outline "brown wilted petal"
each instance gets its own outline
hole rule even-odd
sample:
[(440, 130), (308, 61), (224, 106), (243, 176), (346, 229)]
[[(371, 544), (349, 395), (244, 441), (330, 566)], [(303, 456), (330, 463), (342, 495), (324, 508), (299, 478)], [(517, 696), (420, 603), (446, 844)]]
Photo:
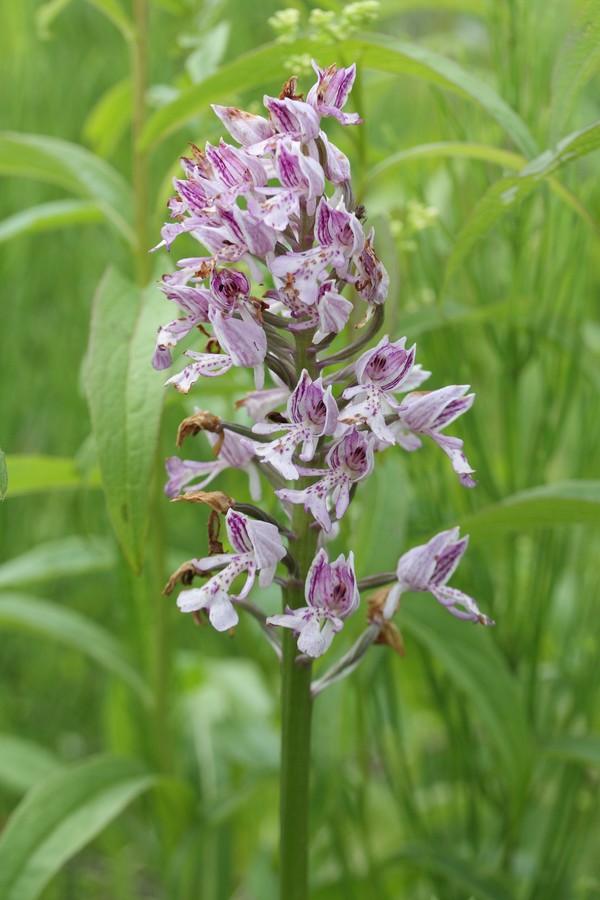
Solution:
[(223, 546), (219, 539), (221, 527), (221, 523), (218, 512), (212, 509), (208, 521), (208, 532), (209, 554), (210, 555), (222, 554), (224, 551)]
[(367, 619), (369, 623), (383, 625), (384, 621), (384, 608), (389, 593), (393, 585), (387, 585), (373, 592), (367, 599)]
[(279, 98), (281, 100), (288, 98), (294, 100), (303, 100), (303, 93), (297, 94), (295, 93), (297, 85), (297, 76), (292, 76), (283, 85)]
[(163, 590), (163, 594), (170, 595), (178, 582), (186, 586), (191, 585), (194, 577), (203, 574), (194, 567), (193, 562), (190, 560), (179, 566), (175, 572), (170, 576), (168, 581)]
[(235, 500), (222, 492), (216, 491), (212, 492), (198, 491), (189, 491), (173, 499), (173, 502), (177, 502), (186, 501), (196, 503), (201, 503), (207, 505), (212, 509), (219, 513), (226, 514), (229, 509), (235, 508)]
[(215, 433), (221, 432), (221, 421), (219, 417), (207, 411), (200, 411), (182, 420), (177, 435), (177, 447), (181, 446), (186, 437), (195, 435), (203, 430)]
[(376, 644), (384, 644), (390, 646), (400, 657), (404, 657), (406, 653), (401, 632), (393, 622), (389, 621), (385, 621), (375, 641)]

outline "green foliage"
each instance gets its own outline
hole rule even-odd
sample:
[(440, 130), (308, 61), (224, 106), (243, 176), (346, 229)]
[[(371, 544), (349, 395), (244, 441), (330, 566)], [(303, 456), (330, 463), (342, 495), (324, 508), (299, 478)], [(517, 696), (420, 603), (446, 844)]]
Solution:
[(48, 882), (61, 866), (96, 835), (139, 795), (154, 785), (156, 779), (134, 761), (108, 757), (101, 757), (86, 762), (72, 769), (56, 773), (32, 789), (15, 811), (0, 838), (0, 893), (7, 900), (35, 900)]
[[(432, 372), (431, 387), (469, 381), (478, 399), (458, 430), (481, 483), (465, 492), (436, 446), (386, 459), (357, 494), (333, 551), (355, 550), (359, 576), (393, 569), (399, 554), (444, 527), (460, 524), (472, 544), (452, 583), (472, 594), (498, 624), (488, 632), (454, 620), (430, 596), (410, 596), (399, 611), (407, 657), (374, 646), (350, 680), (325, 691), (314, 704), (312, 894), (318, 900), (432, 900), (591, 900), (597, 896), (599, 735), (598, 588), (600, 335), (592, 302), (598, 293), (598, 134), (599, 1), (383, 0), (369, 32), (335, 37), (347, 5), (335, 0), (293, 6), (293, 42), (264, 43), (268, 18), (283, 9), (274, 2), (151, 0), (147, 32), (134, 17), (144, 3), (26, 1), (8, 5), (0, 40), (1, 109), (0, 164), (3, 192), (0, 237), (3, 276), (2, 445), (0, 472), (2, 687), (0, 725), (0, 896), (131, 900), (135, 897), (265, 900), (275, 894), (279, 667), (252, 620), (243, 619), (231, 640), (194, 626), (161, 591), (172, 567), (206, 552), (205, 515), (165, 500), (157, 462), (173, 452), (176, 424), (196, 406), (228, 415), (249, 385), (237, 371), (180, 399), (149, 366), (156, 330), (171, 314), (151, 280), (147, 252), (158, 240), (164, 197), (188, 139), (200, 145), (222, 133), (209, 104), (249, 105), (259, 113), (262, 90), (276, 95), (293, 70), (307, 92), (306, 58), (360, 66), (350, 105), (366, 122), (360, 129), (332, 128), (331, 137), (351, 159), (357, 194), (377, 232), (378, 251), (392, 277), (386, 332), (418, 340), (418, 360)], [(245, 479), (236, 471), (220, 476), (214, 487), (245, 499)], [(183, 454), (208, 460), (211, 450), (199, 435)], [(125, 826), (115, 819), (157, 780), (163, 787), (129, 809)], [(363, 628), (359, 619), (347, 622), (338, 651)], [(147, 49), (150, 73), (144, 82), (139, 48)], [(173, 262), (160, 250), (155, 278)]]
[(143, 371), (148, 364), (148, 352), (162, 318), (162, 310), (153, 286), (140, 296), (136, 286), (110, 269), (102, 279), (94, 300), (85, 378), (98, 462), (102, 475), (112, 522), (125, 554), (134, 569), (140, 572), (145, 557), (150, 497), (148, 488), (154, 471), (162, 405), (164, 376), (151, 370)]

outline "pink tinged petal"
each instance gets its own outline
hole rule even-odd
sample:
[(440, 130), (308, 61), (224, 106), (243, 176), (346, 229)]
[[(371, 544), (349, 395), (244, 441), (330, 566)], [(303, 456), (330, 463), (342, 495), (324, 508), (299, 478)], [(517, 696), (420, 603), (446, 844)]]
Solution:
[(319, 116), (309, 104), (302, 101), (296, 101), (289, 98), (278, 99), (264, 96), (264, 104), (269, 112), (271, 121), (279, 133), (288, 133), (301, 141), (305, 144), (317, 137), (319, 133)]
[(469, 621), (478, 622), (486, 626), (492, 626), (496, 623), (487, 616), (481, 613), (474, 599), (459, 590), (444, 584), (442, 585), (433, 585), (430, 590), (434, 597), (452, 613), (455, 617)]
[(477, 486), (477, 481), (471, 477), (475, 471), (470, 465), (465, 455), (462, 450), (463, 442), (460, 438), (452, 437), (432, 430), (426, 432), (444, 452), (449, 457), (453, 469), (458, 476), (463, 486), (471, 488)]
[(241, 144), (245, 146), (265, 140), (275, 133), (272, 125), (264, 118), (233, 107), (226, 107), (212, 104), (212, 108), (232, 137)]
[(261, 220), (269, 227), (278, 231), (284, 231), (290, 223), (290, 217), (298, 215), (299, 208), (298, 194), (291, 190), (280, 190), (267, 200), (259, 202), (254, 198), (248, 196), (248, 209), (254, 217)]
[(318, 162), (305, 155), (301, 151), (300, 145), (285, 140), (280, 142), (277, 148), (275, 159), (276, 172), (281, 182), (285, 187), (296, 188), (307, 195), (308, 199), (315, 199), (323, 194), (325, 187), (325, 181), (323, 169)]
[(304, 304), (313, 305), (317, 302), (320, 282), (325, 271), (330, 266), (343, 267), (346, 261), (343, 252), (334, 245), (327, 247), (318, 246), (304, 252), (283, 254), (274, 258), (269, 264), (269, 268), (274, 276), (293, 286)]
[(386, 392), (398, 390), (402, 383), (409, 375), (413, 365), (416, 351), (416, 344), (407, 351), (405, 347), (406, 337), (390, 344), (387, 334), (382, 339), (376, 347), (363, 354), (356, 363), (355, 370), (358, 382), (362, 385), (372, 384), (382, 391)]
[[(433, 428), (438, 429), (453, 420), (472, 405), (474, 395), (462, 397), (468, 389), (467, 385), (459, 386), (453, 385), (435, 391), (414, 393), (409, 395), (403, 399), (403, 410), (400, 417), (405, 425), (412, 430), (418, 432)], [(446, 417), (446, 410), (449, 405), (450, 409)]]
[(339, 148), (329, 141), (325, 133), (321, 130), (320, 137), (325, 147), (326, 157), (324, 168), (325, 177), (334, 185), (340, 185), (350, 180), (351, 176), (351, 169), (349, 160)]
[(267, 179), (265, 171), (259, 160), (244, 153), (244, 151), (228, 145), (221, 140), (219, 147), (214, 147), (207, 142), (206, 147), (206, 156), (212, 167), (215, 180), (227, 189), (241, 190), (265, 184)]
[(246, 467), (253, 458), (253, 453), (246, 448), (241, 437), (234, 433), (226, 429), (219, 434), (209, 432), (205, 432), (209, 442), (214, 448), (220, 441), (219, 459), (223, 464), (232, 467), (242, 469)]
[(303, 490), (280, 489), (274, 492), (280, 499), (295, 504), (302, 504), (306, 512), (310, 511), (314, 518), (326, 532), (330, 532), (332, 527), (331, 519), (327, 507), (327, 497), (336, 484), (330, 474), (314, 484)]
[(234, 306), (236, 302), (248, 296), (251, 288), (250, 282), (245, 274), (234, 269), (214, 267), (211, 273), (210, 280), (210, 292), (211, 302), (217, 305), (221, 311), (228, 311)]
[(331, 619), (326, 619), (321, 629), (320, 624), (320, 620), (316, 615), (307, 621), (300, 631), (298, 639), (298, 649), (303, 653), (312, 658), (317, 658), (323, 655), (329, 648), (333, 640), (335, 633), (340, 630), (341, 623), (339, 623), (340, 627), (336, 627), (337, 622)]
[(344, 555), (340, 555), (333, 563), (329, 563), (327, 552), (322, 547), (318, 552), (309, 570), (306, 581), (305, 592), (306, 599), (309, 606), (320, 608), (330, 616), (345, 619), (359, 607), (360, 597), (357, 587), (354, 571), (354, 559), (351, 551), (347, 562)]
[(438, 534), (427, 543), (411, 549), (400, 558), (396, 572), (398, 580), (406, 589), (419, 592), (429, 590), (429, 586), (440, 556), (458, 537), (458, 529), (456, 528)]
[(163, 276), (163, 282), (159, 284), (159, 289), (165, 293), (168, 299), (174, 302), (183, 310), (196, 317), (197, 321), (208, 321), (208, 311), (211, 298), (210, 292), (203, 288), (199, 288), (174, 284), (169, 280), (174, 276)]
[(201, 588), (181, 592), (177, 600), (177, 605), (182, 612), (189, 612), (204, 609), (208, 611), (209, 619), (214, 628), (220, 632), (225, 631), (237, 625), (239, 617), (226, 591), (213, 583), (218, 575)]
[(423, 369), (422, 364), (418, 363), (413, 366), (410, 373), (403, 382), (401, 388), (402, 391), (413, 391), (417, 388), (431, 376), (431, 372)]
[(353, 304), (341, 296), (333, 287), (334, 282), (326, 282), (320, 287), (318, 305), (319, 327), (313, 338), (313, 344), (317, 342), (330, 333), (339, 334), (347, 323), (353, 310)]
[(342, 469), (352, 483), (366, 477), (372, 472), (374, 464), (374, 455), (372, 441), (369, 437), (356, 429), (352, 429), (333, 446), (327, 457), (327, 463), (333, 469)]
[(170, 367), (172, 363), (172, 356), (169, 349), (157, 343), (151, 362), (154, 369), (158, 371), (166, 369)]
[(168, 380), (165, 384), (173, 384), (180, 393), (188, 393), (193, 384), (201, 377), (218, 377), (228, 371), (234, 365), (231, 357), (225, 354), (196, 353), (188, 349), (184, 354), (195, 361), (179, 373)]
[(334, 116), (342, 125), (358, 124), (362, 122), (358, 114), (346, 114), (339, 111), (345, 105), (353, 85), (356, 74), (356, 67), (354, 63), (350, 67), (337, 69), (336, 65), (330, 65), (326, 70), (321, 70), (313, 60), (313, 66), (318, 76), (317, 83), (311, 87), (306, 100), (318, 111), (321, 116)]
[(323, 246), (334, 246), (343, 251), (346, 257), (352, 257), (361, 252), (365, 243), (365, 238), (361, 223), (354, 214), (347, 211), (343, 206), (336, 208), (330, 205), (326, 198), (322, 197), (317, 208), (315, 224), (315, 235), (319, 243)]
[(405, 451), (412, 452), (422, 448), (423, 445), (421, 439), (404, 427), (400, 418), (388, 426), (390, 431), (393, 435), (395, 443), (402, 447)]
[(451, 578), (462, 558), (468, 545), (469, 539), (468, 535), (458, 541), (458, 527), (450, 532), (451, 539), (439, 555), (430, 582), (436, 584), (444, 584)]
[(266, 390), (249, 392), (243, 400), (239, 401), (238, 406), (243, 406), (251, 419), (256, 422), (265, 417), (267, 413), (275, 410), (289, 398), (290, 392), (288, 388), (283, 387), (271, 388)]
[(226, 316), (216, 310), (210, 313), (210, 320), (214, 330), (215, 336), (232, 361), (233, 365), (240, 367), (252, 367), (262, 365), (266, 355), (267, 349), (266, 337), (263, 328), (249, 316), (242, 319)]
[(371, 229), (363, 250), (354, 260), (358, 273), (355, 287), (360, 296), (367, 302), (378, 306), (386, 301), (389, 286), (389, 276), (385, 268), (374, 252), (372, 245), (374, 237), (374, 229)]
[(176, 456), (166, 458), (165, 465), (169, 478), (164, 489), (166, 495), (172, 498), (177, 497), (183, 488), (200, 475), (207, 475), (208, 477), (193, 487), (197, 489), (202, 489), (208, 484), (225, 468), (224, 464), (217, 460), (206, 462), (199, 462), (191, 460), (183, 460)]

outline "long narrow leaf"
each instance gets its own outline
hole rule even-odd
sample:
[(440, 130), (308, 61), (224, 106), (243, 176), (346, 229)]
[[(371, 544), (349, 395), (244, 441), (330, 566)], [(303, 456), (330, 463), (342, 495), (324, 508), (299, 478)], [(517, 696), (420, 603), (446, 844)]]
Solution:
[(589, 526), (600, 526), (600, 481), (570, 481), (549, 485), (545, 485), (518, 493), (497, 504), (465, 517), (460, 520), (461, 527), (470, 531), (472, 541), (495, 540), (500, 533), (525, 530), (569, 524), (581, 524)]
[[(480, 106), (494, 118), (521, 151), (528, 157), (536, 155), (537, 147), (525, 124), (504, 100), (487, 84), (464, 70), (456, 63), (434, 52), (410, 43), (394, 40), (382, 35), (371, 35), (365, 39), (352, 38), (342, 42), (337, 50), (339, 55), (359, 61), (362, 67), (394, 74), (413, 76), (454, 92)], [(290, 54), (288, 45), (272, 43), (250, 52), (225, 65), (215, 74), (183, 92), (176, 100), (156, 112), (149, 120), (141, 139), (141, 147), (147, 149), (183, 125), (199, 112), (207, 112), (210, 103), (228, 100), (238, 91), (254, 88), (285, 74), (284, 66)], [(301, 40), (294, 43), (294, 53), (318, 53), (321, 48), (313, 41)], [(323, 56), (328, 48), (323, 47)]]
[(34, 742), (21, 737), (0, 732), (0, 784), (22, 795), (40, 781), (60, 770), (63, 766), (60, 760), (50, 751)]
[(84, 478), (78, 469), (74, 460), (69, 457), (55, 457), (36, 455), (6, 455), (6, 465), (10, 472), (10, 485), (9, 498), (21, 495), (82, 487), (98, 487), (100, 483), (98, 470), (93, 471), (90, 476)]
[(116, 559), (114, 544), (106, 538), (73, 536), (50, 541), (40, 544), (20, 555), (0, 565), (0, 589), (34, 583), (67, 576), (77, 576), (91, 572), (107, 570), (115, 565)]
[(502, 763), (501, 771), (505, 781), (514, 786), (514, 797), (521, 796), (530, 771), (532, 759), (532, 739), (525, 714), (523, 701), (519, 687), (487, 632), (458, 621), (435, 603), (422, 596), (415, 596), (403, 601), (401, 612), (401, 626), (423, 644), (444, 667), (448, 676), (465, 694), (472, 703), (480, 720), (486, 728)]
[(95, 203), (86, 201), (72, 200), (64, 200), (45, 203), (19, 212), (0, 222), (0, 243), (27, 234), (84, 224), (92, 224), (102, 220), (103, 213)]
[(93, 200), (109, 221), (130, 244), (135, 244), (135, 238), (130, 225), (132, 204), (130, 187), (122, 176), (105, 161), (84, 148), (72, 143), (50, 136), (1, 132), (0, 137), (0, 175), (32, 178), (58, 185), (83, 198)]
[(582, 130), (574, 133), (563, 139), (554, 151), (548, 150), (530, 162), (518, 175), (503, 178), (493, 184), (480, 201), (458, 235), (447, 265), (445, 280), (446, 286), (461, 264), (476, 244), (483, 238), (490, 228), (506, 216), (516, 203), (533, 193), (535, 189), (574, 161), (600, 149), (600, 123), (595, 123)]
[(149, 689), (136, 669), (127, 651), (106, 629), (76, 612), (45, 600), (18, 593), (1, 593), (0, 598), (0, 629), (22, 630), (42, 636), (70, 646), (87, 656), (127, 683), (147, 706), (152, 701)]
[(35, 787), (26, 796), (9, 820), (0, 838), (0, 896), (5, 900), (35, 900), (48, 882), (64, 864), (120, 814), (122, 810), (138, 796), (156, 783), (156, 776), (149, 774), (137, 761), (108, 757), (101, 757), (57, 773)]
[(85, 385), (91, 416), (98, 462), (101, 472), (110, 516), (117, 536), (130, 565), (137, 573), (141, 570), (146, 550), (145, 543), (152, 476), (155, 464), (164, 389), (164, 373), (154, 371), (150, 363), (157, 327), (164, 317), (157, 291), (152, 287), (141, 296), (137, 288), (114, 270), (109, 270), (101, 281), (94, 300), (90, 338), (85, 374)]

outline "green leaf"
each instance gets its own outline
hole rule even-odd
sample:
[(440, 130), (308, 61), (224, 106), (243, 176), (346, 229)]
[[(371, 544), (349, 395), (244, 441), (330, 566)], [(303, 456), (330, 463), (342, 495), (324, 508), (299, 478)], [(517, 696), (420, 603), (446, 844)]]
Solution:
[(148, 688), (137, 670), (128, 652), (106, 629), (78, 613), (45, 600), (23, 594), (13, 593), (1, 593), (0, 598), (0, 628), (12, 630), (24, 630), (69, 645), (87, 656), (127, 683), (147, 706), (151, 703), (151, 696)]
[(0, 784), (20, 794), (24, 793), (40, 781), (55, 773), (63, 767), (62, 763), (53, 753), (30, 740), (4, 733), (0, 733)]
[(157, 778), (149, 773), (137, 761), (108, 757), (101, 757), (83, 763), (49, 777), (29, 792), (10, 818), (0, 837), (0, 896), (5, 900), (35, 900), (48, 882), (63, 865), (119, 815), (124, 808), (143, 792), (155, 785)]
[[(465, 71), (455, 62), (420, 46), (395, 40), (383, 35), (370, 35), (365, 39), (352, 38), (340, 43), (337, 54), (355, 60), (363, 67), (392, 74), (404, 74), (425, 80), (435, 85), (452, 91), (480, 106), (492, 116), (528, 158), (538, 153), (536, 143), (521, 119), (491, 87)], [(290, 54), (289, 45), (271, 43), (245, 54), (222, 67), (218, 72), (183, 92), (176, 100), (159, 110), (148, 120), (140, 141), (140, 149), (147, 149), (162, 140), (190, 120), (199, 112), (207, 112), (210, 104), (222, 101), (231, 102), (233, 96), (242, 90), (249, 90), (285, 75), (284, 69)], [(304, 39), (294, 42), (294, 54), (310, 53), (318, 57), (320, 51), (331, 53), (327, 45), (320, 46), (313, 40)]]
[(4, 500), (8, 489), (8, 471), (6, 455), (2, 449), (0, 449), (0, 501)]
[(126, 78), (109, 88), (91, 110), (85, 121), (83, 129), (83, 135), (86, 141), (90, 143), (96, 153), (103, 157), (109, 157), (128, 128), (131, 119), (133, 98), (132, 83), (130, 78)]
[(104, 214), (94, 202), (75, 200), (64, 200), (45, 203), (19, 212), (0, 222), (0, 243), (18, 236), (82, 224), (92, 224), (102, 220)]
[(49, 0), (36, 9), (35, 14), (35, 22), (37, 34), (40, 40), (48, 40), (52, 38), (51, 26), (64, 10), (71, 4), (72, 0)]
[[(270, 43), (236, 58), (197, 84), (182, 91), (178, 98), (155, 112), (148, 120), (140, 139), (140, 149), (145, 151), (162, 140), (182, 126), (199, 113), (209, 113), (211, 104), (222, 102), (230, 103), (233, 97), (243, 91), (250, 90), (278, 78), (285, 80), (285, 63), (291, 54), (289, 45)], [(301, 40), (294, 43), (294, 53), (308, 52), (315, 47), (314, 41)]]
[(72, 536), (43, 543), (20, 555), (0, 565), (0, 589), (93, 572), (108, 570), (116, 564), (116, 555), (112, 542), (105, 538)]
[(573, 110), (579, 92), (597, 70), (600, 64), (600, 0), (588, 0), (579, 13), (575, 30), (566, 35), (565, 41), (557, 58), (552, 77), (551, 118), (551, 135), (556, 136), (562, 132)]
[(498, 124), (527, 157), (534, 156), (538, 151), (536, 143), (524, 122), (510, 106), (487, 84), (463, 69), (452, 60), (418, 45), (377, 34), (364, 39), (352, 38), (341, 43), (340, 50), (345, 57), (356, 61), (359, 66), (393, 74), (403, 74), (416, 77), (453, 92), (483, 108)]
[(95, 470), (89, 478), (84, 478), (78, 469), (75, 462), (72, 458), (31, 455), (10, 455), (6, 457), (7, 465), (10, 469), (10, 497), (27, 494), (82, 487), (96, 487), (100, 485), (99, 473)]
[(496, 877), (485, 876), (479, 873), (483, 861), (462, 859), (448, 853), (445, 848), (425, 845), (407, 844), (398, 851), (391, 860), (383, 860), (382, 867), (394, 863), (403, 865), (412, 864), (422, 871), (433, 873), (459, 888), (463, 896), (480, 900), (514, 900), (514, 891)]
[(505, 779), (520, 789), (510, 793), (516, 797), (520, 797), (529, 774), (532, 761), (532, 739), (526, 718), (520, 686), (508, 669), (489, 632), (456, 619), (432, 599), (421, 596), (409, 596), (401, 605), (400, 622), (401, 628), (412, 634), (444, 667), (449, 678), (464, 692), (475, 708), (495, 747), (502, 764), (502, 773)]
[(145, 540), (148, 527), (152, 477), (155, 466), (165, 381), (164, 373), (153, 371), (150, 362), (158, 326), (164, 319), (164, 311), (154, 284), (143, 293), (114, 270), (108, 270), (101, 282), (94, 298), (89, 346), (85, 369), (85, 386), (91, 417), (98, 462), (101, 471), (109, 512), (117, 537), (130, 564), (136, 572), (141, 571), (146, 550)]
[(103, 14), (120, 32), (126, 41), (131, 42), (135, 36), (135, 29), (133, 23), (121, 5), (117, 0), (87, 0), (87, 2)]
[(566, 736), (545, 742), (542, 746), (543, 752), (550, 756), (569, 762), (579, 763), (585, 766), (600, 767), (600, 734), (585, 734), (576, 736)]
[(135, 245), (135, 237), (130, 224), (132, 212), (132, 198), (129, 186), (122, 176), (105, 161), (84, 148), (72, 143), (49, 136), (0, 132), (0, 174), (12, 177), (28, 177), (58, 185), (85, 199), (93, 200), (106, 218), (131, 245)]
[(463, 261), (480, 239), (512, 209), (515, 204), (531, 194), (540, 185), (574, 161), (600, 149), (600, 123), (595, 123), (582, 130), (574, 133), (561, 140), (554, 151), (548, 150), (533, 160), (515, 176), (504, 177), (492, 185), (477, 205), (458, 235), (447, 265), (445, 280), (446, 286)]
[(461, 527), (470, 531), (472, 541), (495, 540), (500, 533), (573, 524), (582, 524), (588, 526), (600, 526), (600, 481), (568, 481), (554, 484), (545, 485), (520, 492), (499, 503), (481, 510), (460, 520)]

